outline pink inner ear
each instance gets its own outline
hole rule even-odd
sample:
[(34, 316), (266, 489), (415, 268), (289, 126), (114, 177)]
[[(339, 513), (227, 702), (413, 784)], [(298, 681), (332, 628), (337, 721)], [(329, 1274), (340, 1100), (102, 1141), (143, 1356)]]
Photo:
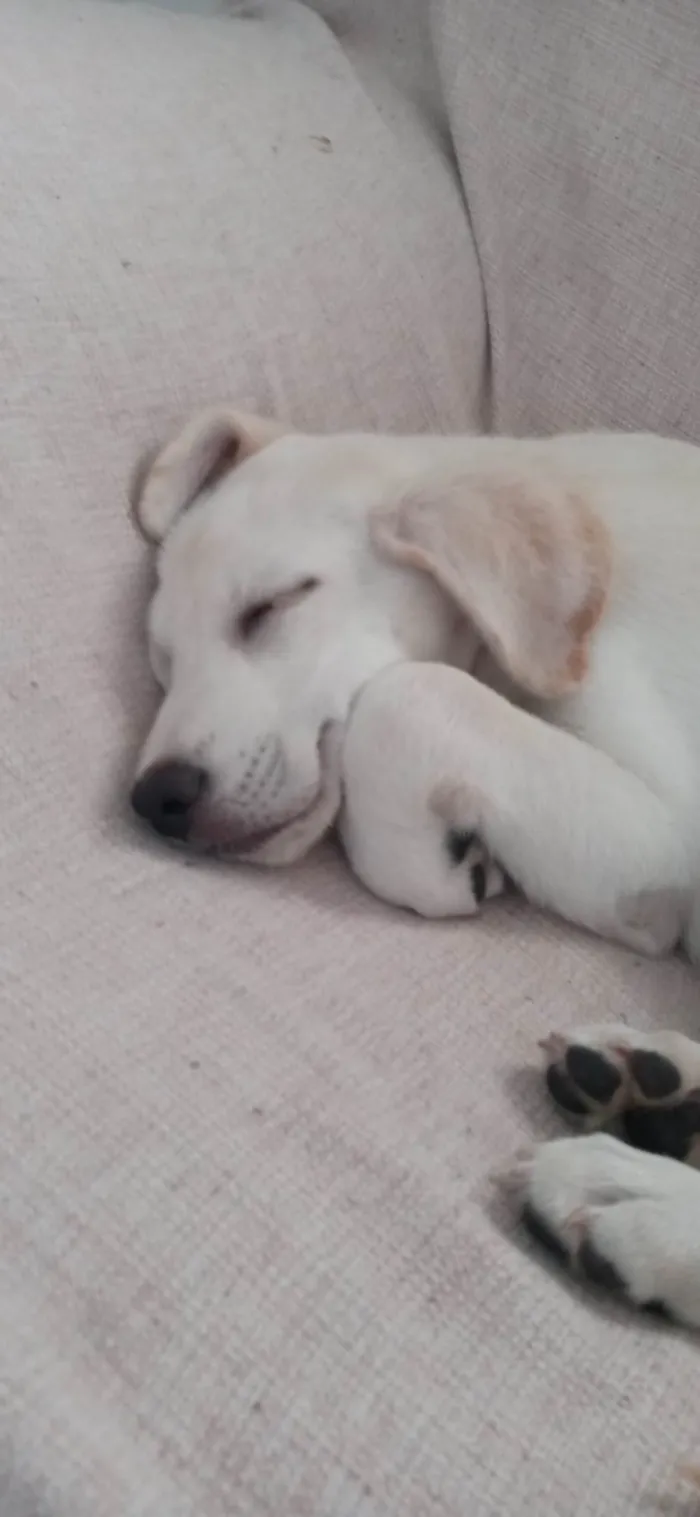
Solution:
[(269, 418), (232, 413), (231, 428), (229, 441), (223, 443), (215, 461), (202, 480), (200, 489), (209, 488), (216, 484), (237, 466), (292, 430), (285, 425)]
[(192, 502), (202, 489), (215, 483), (246, 458), (261, 450), (289, 430), (279, 423), (260, 417), (238, 412), (227, 406), (219, 406), (200, 413), (191, 419), (140, 472), (135, 507), (138, 523), (144, 535), (150, 540), (160, 542), (175, 520)]
[(236, 437), (231, 439), (230, 443), (223, 448), (220, 455), (202, 481), (201, 489), (210, 488), (215, 485), (230, 472), (241, 459), (242, 452), (240, 439)]

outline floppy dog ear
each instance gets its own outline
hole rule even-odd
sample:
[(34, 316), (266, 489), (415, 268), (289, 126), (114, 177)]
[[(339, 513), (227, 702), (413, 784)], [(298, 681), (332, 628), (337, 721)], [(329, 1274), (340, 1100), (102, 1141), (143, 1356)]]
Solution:
[(610, 552), (606, 530), (583, 493), (540, 466), (526, 466), (522, 472), (511, 466), (476, 470), (432, 485), (428, 482), (394, 503), (381, 506), (372, 521), (374, 542), (390, 559), (426, 571), (473, 622), (498, 662), (520, 686), (540, 697), (556, 697), (578, 684), (587, 671), (589, 639), (603, 612), (610, 578)]
[(282, 424), (260, 417), (237, 412), (229, 407), (222, 406), (204, 411), (192, 418), (152, 459), (143, 473), (136, 489), (135, 516), (141, 531), (151, 541), (160, 543), (176, 519), (206, 485), (288, 431)]

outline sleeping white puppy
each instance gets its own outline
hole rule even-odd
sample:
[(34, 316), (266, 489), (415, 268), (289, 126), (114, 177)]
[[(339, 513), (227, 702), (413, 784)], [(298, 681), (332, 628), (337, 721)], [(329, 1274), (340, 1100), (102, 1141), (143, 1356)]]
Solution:
[(142, 529), (161, 546), (149, 627), (151, 660), (165, 697), (142, 752), (132, 798), (135, 811), (163, 837), (266, 863), (285, 863), (305, 852), (331, 822), (320, 736), (329, 723), (345, 721), (355, 698), (371, 678), (398, 661), (439, 661), (461, 670), (459, 709), (463, 735), (459, 826), (478, 835), (529, 898), (638, 950), (663, 954), (682, 939), (693, 956), (700, 950), (700, 697), (696, 666), (700, 627), (700, 449), (650, 436), (579, 435), (542, 440), (346, 435), (310, 438), (224, 408), (196, 417), (153, 461), (137, 508)]

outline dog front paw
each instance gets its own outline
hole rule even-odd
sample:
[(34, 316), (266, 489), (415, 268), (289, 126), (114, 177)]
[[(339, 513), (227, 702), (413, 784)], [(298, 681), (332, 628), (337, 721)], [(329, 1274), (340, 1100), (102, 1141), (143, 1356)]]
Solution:
[(503, 870), (490, 856), (477, 832), (451, 827), (445, 835), (445, 848), (453, 866), (465, 870), (473, 902), (473, 909), (477, 910), (485, 901), (501, 894), (505, 887), (505, 876)]

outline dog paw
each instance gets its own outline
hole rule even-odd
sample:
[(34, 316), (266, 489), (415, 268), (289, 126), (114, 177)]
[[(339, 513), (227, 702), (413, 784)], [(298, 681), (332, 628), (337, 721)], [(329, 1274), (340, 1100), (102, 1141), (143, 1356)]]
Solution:
[(586, 1028), (570, 1038), (554, 1033), (540, 1044), (546, 1060), (546, 1082), (553, 1099), (569, 1115), (581, 1119), (587, 1128), (597, 1127), (619, 1116), (626, 1139), (636, 1147), (700, 1164), (700, 1046), (678, 1033), (642, 1034), (622, 1025)]
[(445, 834), (445, 847), (452, 866), (465, 870), (475, 912), (487, 900), (499, 895), (505, 888), (505, 875), (499, 865), (492, 859), (477, 832), (452, 827)]
[(700, 1174), (657, 1155), (636, 1151), (610, 1135), (599, 1133), (586, 1137), (555, 1140), (518, 1156), (506, 1173), (498, 1177), (516, 1196), (525, 1226), (532, 1237), (589, 1283), (623, 1296), (637, 1307), (664, 1313), (685, 1324), (700, 1327)]

